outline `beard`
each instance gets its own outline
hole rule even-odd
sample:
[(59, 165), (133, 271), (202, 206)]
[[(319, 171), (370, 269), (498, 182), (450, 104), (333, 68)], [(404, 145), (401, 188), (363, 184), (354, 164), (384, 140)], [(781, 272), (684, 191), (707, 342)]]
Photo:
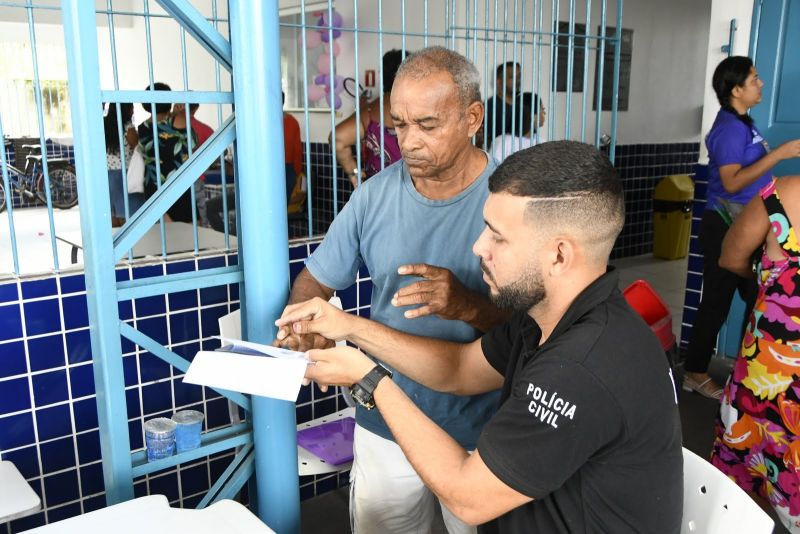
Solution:
[(541, 271), (537, 266), (531, 265), (526, 266), (521, 276), (514, 281), (502, 287), (498, 285), (494, 277), (486, 268), (481, 259), (481, 267), (497, 288), (495, 292), (490, 292), (490, 298), (493, 303), (500, 308), (516, 311), (526, 312), (544, 300), (547, 296)]

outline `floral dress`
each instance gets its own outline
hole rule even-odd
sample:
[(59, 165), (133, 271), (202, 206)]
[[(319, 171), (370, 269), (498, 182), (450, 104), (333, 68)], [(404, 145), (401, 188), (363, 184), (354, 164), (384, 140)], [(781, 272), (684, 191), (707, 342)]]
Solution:
[(767, 255), (765, 246), (758, 267), (759, 291), (732, 374), (725, 388), (715, 429), (716, 437), (712, 452), (712, 463), (747, 491), (757, 493), (769, 501), (787, 528), (800, 534), (800, 296), (798, 264), (800, 252), (795, 231), (791, 226), (781, 203), (773, 181), (761, 193), (774, 234), (785, 258), (773, 262)]

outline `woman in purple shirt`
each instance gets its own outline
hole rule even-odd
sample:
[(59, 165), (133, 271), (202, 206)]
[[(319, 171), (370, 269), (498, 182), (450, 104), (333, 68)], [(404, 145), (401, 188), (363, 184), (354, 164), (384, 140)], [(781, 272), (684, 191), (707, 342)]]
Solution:
[(701, 249), (704, 255), (703, 294), (689, 341), (683, 389), (696, 392), (706, 397), (719, 399), (723, 390), (706, 373), (719, 330), (727, 315), (734, 292), (738, 288), (747, 306), (745, 317), (749, 317), (756, 295), (757, 288), (755, 280), (742, 278), (718, 266), (722, 241), (732, 221), (741, 210), (772, 178), (771, 169), (782, 160), (800, 156), (800, 140), (790, 141), (771, 151), (747, 111), (761, 101), (763, 84), (749, 57), (734, 56), (725, 59), (716, 68), (711, 81), (721, 108), (705, 141), (709, 154), (709, 172), (706, 209), (701, 221), (699, 236)]

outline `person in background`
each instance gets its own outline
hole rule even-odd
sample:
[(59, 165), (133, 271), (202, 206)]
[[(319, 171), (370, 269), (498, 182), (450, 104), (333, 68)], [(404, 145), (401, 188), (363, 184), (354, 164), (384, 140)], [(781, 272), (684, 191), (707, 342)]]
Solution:
[[(358, 185), (359, 177), (363, 180), (368, 179), (401, 158), (401, 152), (390, 112), (391, 94), (397, 70), (403, 60), (402, 50), (393, 49), (385, 53), (382, 60), (383, 80), (383, 108), (380, 110), (380, 98), (361, 104), (360, 113), (360, 133), (361, 139), (357, 138), (356, 117), (354, 113), (337, 125), (334, 132), (329, 135), (329, 143), (335, 132), (336, 158), (354, 188)], [(358, 167), (354, 151), (358, 149), (357, 145), (359, 141), (363, 141), (362, 162), (363, 172)], [(381, 150), (381, 124), (383, 124), (383, 150)]]
[[(176, 129), (173, 122), (172, 104), (168, 103), (155, 103), (156, 118), (150, 117), (138, 126), (139, 144), (145, 161), (145, 197), (149, 198), (155, 194), (159, 186), (164, 184), (170, 177), (189, 157), (188, 146), (188, 135), (192, 135), (192, 147), (198, 146), (197, 139), (192, 129), (185, 129), (185, 118), (182, 129)], [(192, 222), (194, 208), (191, 201), (191, 194), (188, 189), (167, 211), (166, 220), (181, 222)], [(158, 82), (146, 88), (146, 90), (171, 91), (171, 88), (166, 84)], [(151, 104), (143, 104), (145, 111), (151, 112)], [(158, 148), (159, 164), (156, 164), (156, 144)], [(158, 144), (154, 143), (157, 128)]]
[(750, 315), (756, 296), (756, 285), (751, 278), (744, 278), (719, 267), (722, 241), (732, 221), (749, 201), (772, 180), (772, 168), (782, 160), (800, 156), (800, 140), (789, 141), (771, 151), (748, 113), (749, 109), (761, 102), (763, 84), (749, 57), (733, 56), (725, 59), (716, 68), (711, 80), (721, 108), (705, 141), (709, 154), (707, 200), (699, 231), (699, 240), (703, 256), (703, 291), (688, 345), (683, 390), (696, 392), (706, 397), (719, 399), (724, 390), (708, 376), (708, 367), (720, 327), (726, 319), (734, 292), (738, 289), (746, 305), (745, 318)]
[[(476, 136), (476, 141), (480, 147), (483, 143), (484, 128), (487, 132), (487, 149), (491, 149), (493, 140), (504, 134), (514, 134), (514, 123), (512, 119), (515, 114), (514, 110), (515, 101), (519, 106), (518, 98), (521, 93), (522, 81), (522, 71), (519, 63), (510, 61), (499, 65), (496, 69), (496, 76), (495, 95), (487, 99), (485, 106), (486, 112), (485, 121)], [(519, 115), (519, 108), (515, 113)]]
[[(293, 213), (292, 206), (296, 207), (294, 213), (298, 212), (304, 198), (306, 178), (303, 172), (303, 149), (300, 134), (299, 124), (295, 118), (288, 113), (283, 112), (283, 128), (285, 159), (287, 213)], [(222, 197), (221, 195), (207, 202), (207, 209), (210, 225), (214, 229), (221, 232), (224, 228), (222, 208)], [(235, 210), (235, 193), (230, 191), (227, 195), (227, 205), (229, 210)], [(230, 151), (225, 157), (226, 167), (230, 177), (233, 173), (232, 157), (229, 159)], [(285, 95), (282, 91), (282, 103), (285, 103)]]
[(562, 140), (519, 151), (501, 163), (489, 180), (490, 193), (482, 212), (487, 225), (473, 246), (496, 305), (514, 309), (513, 318), (469, 344), (409, 335), (337, 309), (320, 299), (290, 307), (276, 325), (298, 333), (317, 332), (332, 340), (346, 339), (381, 359), (395, 370), (432, 389), (464, 395), (485, 392), (502, 386), (501, 402), (480, 434), (476, 450), (471, 454), (426, 415), (393, 380), (389, 370), (352, 347), (310, 351), (306, 377), (322, 385), (352, 385), (353, 398), (380, 411), (401, 449), (424, 482), (457, 517), (470, 524), (492, 523), (481, 527), (481, 532), (536, 533), (650, 533), (675, 534), (680, 533), (683, 485), (681, 430), (674, 383), (659, 342), (618, 290), (618, 276), (607, 260), (625, 219), (622, 186), (610, 161), (593, 146)]
[[(538, 144), (538, 129), (545, 123), (545, 110), (538, 96), (533, 93), (526, 92), (519, 95), (517, 110), (515, 117), (515, 125), (512, 133), (499, 135), (491, 142), (492, 154), (497, 162), (501, 162), (512, 153)], [(518, 136), (520, 128), (521, 121), (522, 137)]]
[(800, 533), (800, 383), (800, 275), (800, 247), (796, 238), (800, 214), (800, 177), (794, 176), (771, 181), (741, 212), (724, 238), (719, 265), (741, 277), (753, 279), (752, 260), (754, 252), (759, 252), (756, 274), (758, 293), (734, 367), (723, 394), (715, 429), (716, 438), (712, 450), (712, 463), (750, 494), (765, 499), (774, 509), (781, 522), (790, 532)]
[[(116, 103), (110, 103), (104, 121), (104, 129), (111, 207), (112, 227), (122, 226), (126, 220), (124, 195), (128, 194), (128, 211), (131, 215), (140, 208), (144, 201), (144, 195), (140, 193), (127, 194), (127, 184), (123, 183), (122, 163), (123, 155), (126, 168), (130, 165), (132, 154), (138, 143), (138, 134), (132, 122), (134, 107), (132, 103), (119, 103), (121, 116), (122, 128), (119, 128)], [(120, 150), (120, 132), (123, 136), (124, 150)]]
[[(199, 103), (191, 103), (189, 107), (191, 127), (197, 140), (197, 145), (192, 147), (193, 151), (198, 149), (202, 145), (213, 135), (213, 129), (208, 125), (196, 118), (195, 115), (199, 107)], [(197, 181), (194, 182), (195, 202), (198, 214), (199, 223), (203, 226), (210, 227), (207, 214), (205, 190), (205, 174), (201, 174)], [(186, 121), (185, 114), (185, 105), (181, 103), (176, 103), (173, 107), (172, 112), (174, 116), (173, 125), (176, 129), (180, 129), (185, 130)]]
[[(488, 194), (487, 182), (496, 165), (487, 153), (473, 146), (471, 140), (482, 121), (483, 109), (480, 92), (480, 76), (474, 65), (460, 54), (441, 47), (430, 47), (409, 55), (398, 70), (391, 94), (391, 116), (403, 158), (359, 186), (334, 220), (324, 238), (293, 283), (289, 305), (317, 297), (327, 300), (337, 291), (353, 285), (362, 266), (367, 268), (372, 280), (371, 317), (400, 331), (458, 342), (470, 342), (507, 317), (487, 297), (488, 289), (477, 262), (464, 252), (483, 230), (480, 210)], [(414, 471), (379, 412), (357, 408), (350, 504), (353, 527), (356, 534), (428, 532), (434, 517), (435, 497)], [(474, 449), (481, 428), (496, 408), (497, 391), (466, 397), (433, 391), (398, 372), (393, 379), (425, 413), (467, 450)], [(313, 335), (280, 335), (275, 343), (296, 350), (327, 346), (329, 341)], [(450, 533), (475, 532), (442, 507), (443, 518)], [(404, 347), (397, 345), (397, 355), (405, 354)]]

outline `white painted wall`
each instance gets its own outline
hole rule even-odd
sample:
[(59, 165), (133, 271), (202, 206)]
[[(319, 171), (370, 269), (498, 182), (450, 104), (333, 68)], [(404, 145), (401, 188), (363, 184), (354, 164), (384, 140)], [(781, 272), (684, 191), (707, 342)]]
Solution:
[[(733, 55), (748, 55), (753, 9), (753, 0), (712, 0), (710, 25), (704, 88), (704, 104), (701, 130), (703, 138), (708, 133), (719, 110), (720, 106), (711, 85), (714, 68), (728, 55), (721, 51), (721, 46), (728, 43), (729, 35), (730, 21), (735, 18), (737, 22), (737, 30), (735, 36), (733, 51)], [(708, 160), (708, 155), (705, 143), (701, 141), (700, 163), (707, 164)]]
[[(623, 27), (634, 29), (630, 110), (619, 113), (618, 140), (619, 144), (699, 141), (701, 132), (701, 114), (708, 84), (704, 77), (714, 49), (727, 40), (728, 4), (752, 5), (751, 0), (712, 0), (704, 0), (628, 0), (624, 7)], [(140, 18), (115, 17), (120, 88), (125, 89), (143, 89), (149, 82), (144, 21)], [(153, 79), (169, 83), (175, 90), (184, 88), (179, 27), (170, 19), (153, 19), (150, 30), (153, 49)], [(359, 4), (359, 79), (367, 67), (377, 69), (380, 57), (377, 36), (368, 30), (378, 29), (378, 2), (362, 0)], [(529, 45), (525, 51), (525, 90), (535, 89), (544, 99), (547, 110), (554, 110), (554, 137), (563, 137), (565, 94), (560, 93), (550, 102), (548, 83), (550, 65), (547, 50), (542, 56), (539, 86), (534, 83), (532, 50)], [(187, 36), (186, 43), (188, 87), (194, 90), (215, 90), (215, 64), (203, 49)], [(503, 61), (502, 45), (498, 48), (495, 62), (493, 43), (489, 43), (488, 59), (483, 42), (457, 41), (456, 49), (475, 59), (480, 72), (489, 71), (488, 81), (491, 86), (495, 64)], [(345, 76), (355, 76), (353, 33), (346, 31), (338, 41), (342, 50), (337, 62), (337, 73)], [(101, 27), (98, 35), (101, 57), (101, 78), (105, 88), (113, 88), (108, 29)], [(406, 0), (406, 33), (422, 33), (424, 29), (423, 0)], [(309, 113), (311, 141), (326, 141), (332, 125), (329, 113)], [(383, 1), (383, 31), (400, 32), (402, 27), (401, 3)], [(444, 33), (445, 24), (445, 2), (429, 1), (428, 28), (431, 33)], [(474, 3), (468, 0), (457, 0), (456, 15), (459, 25), (472, 24), (474, 14), (466, 12)], [(354, 25), (353, 1), (338, 0), (335, 7), (343, 15), (346, 28)], [(580, 134), (580, 93), (573, 93), (573, 139)], [(201, 106), (199, 117), (213, 126), (218, 125), (215, 106)], [(20, 23), (0, 22), (0, 40), (19, 31)], [(354, 110), (354, 100), (342, 92), (344, 104), (336, 119), (340, 120)], [(383, 51), (402, 46), (401, 37), (386, 35), (383, 39)], [(521, 26), (522, 14), (513, 15), (513, 2), (509, 1), (508, 27)], [(407, 36), (406, 45), (410, 51), (424, 46), (423, 37)], [(740, 20), (739, 37), (749, 36), (749, 16), (737, 15)], [(63, 34), (57, 24), (52, 24), (46, 38), (63, 41)], [(211, 0), (199, 0), (193, 4), (207, 16), (211, 15)], [(614, 25), (616, 1), (608, 0), (608, 25)], [(486, 26), (483, 2), (478, 2), (477, 26)], [(543, 2), (544, 29), (550, 23), (550, 2)], [(526, 29), (533, 27), (532, 2), (527, 2)], [(599, 2), (593, 2), (592, 27), (599, 25)], [(600, 130), (608, 132), (610, 113), (604, 111)], [(221, 69), (221, 89), (230, 88), (229, 76)], [(594, 115), (591, 111), (587, 138), (593, 138)], [(567, 2), (562, 1), (560, 20), (567, 20)], [(499, 27), (504, 26), (503, 2), (499, 2)], [(444, 44), (443, 37), (430, 37), (428, 44)], [(576, 21), (585, 21), (585, 14), (578, 5)], [(149, 3), (154, 14), (162, 12), (155, 2)], [(590, 69), (587, 86), (593, 85), (594, 73)], [(220, 16), (225, 17), (225, 2), (220, 2)], [(298, 0), (284, 0), (281, 5), (297, 4)], [(506, 59), (512, 59), (512, 47), (508, 45)], [(483, 91), (484, 97), (493, 94), (490, 86)], [(136, 119), (141, 120), (146, 116), (139, 109)], [(227, 27), (223, 24), (219, 31), (227, 36)], [(305, 127), (303, 117), (299, 114), (301, 129)], [(494, 25), (494, 14), (490, 13), (490, 26)], [(588, 95), (591, 102), (594, 92), (590, 87)], [(495, 3), (488, 1), (491, 11)]]

